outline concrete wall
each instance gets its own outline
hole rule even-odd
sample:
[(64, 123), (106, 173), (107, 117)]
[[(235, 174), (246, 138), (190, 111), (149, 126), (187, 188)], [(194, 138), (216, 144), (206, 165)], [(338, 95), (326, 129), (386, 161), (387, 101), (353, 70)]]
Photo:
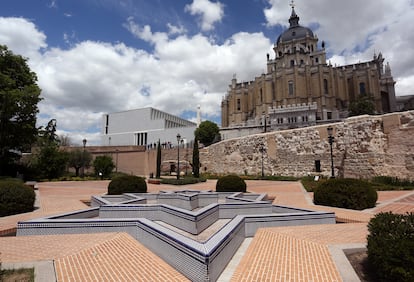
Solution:
[[(330, 148), (326, 129), (329, 125), (322, 125), (312, 127), (266, 133), (228, 140), (212, 145), (200, 151), (200, 158), (202, 165), (201, 171), (222, 174), (234, 173), (239, 174), (261, 175), (262, 157), (265, 174), (303, 176), (310, 174), (316, 174), (315, 161), (319, 160), (321, 164), (321, 174), (329, 176), (331, 168), (330, 163)], [(414, 179), (414, 111), (395, 113), (379, 116), (364, 116), (349, 118), (342, 122), (331, 124), (334, 129), (335, 143), (333, 144), (334, 168), (336, 176), (357, 178), (369, 178), (374, 176), (383, 175), (393, 176), (405, 179)], [(259, 149), (262, 143), (267, 151), (262, 154)]]

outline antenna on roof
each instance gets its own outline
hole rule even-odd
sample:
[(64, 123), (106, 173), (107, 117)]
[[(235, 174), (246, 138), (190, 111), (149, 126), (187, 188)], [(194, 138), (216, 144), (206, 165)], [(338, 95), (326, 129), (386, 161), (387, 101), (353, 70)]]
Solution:
[(289, 4), (293, 9), (295, 6), (294, 0), (292, 0), (290, 4)]

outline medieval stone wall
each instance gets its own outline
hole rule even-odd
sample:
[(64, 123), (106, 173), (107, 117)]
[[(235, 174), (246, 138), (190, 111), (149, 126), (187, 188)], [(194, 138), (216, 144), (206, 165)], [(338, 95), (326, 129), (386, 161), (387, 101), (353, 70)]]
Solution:
[[(409, 112), (388, 114), (381, 116), (364, 116), (349, 118), (341, 122), (304, 128), (259, 134), (223, 141), (200, 150), (201, 171), (222, 174), (234, 173), (239, 174), (260, 175), (263, 161), (263, 168), (266, 175), (282, 175), (303, 176), (311, 174), (320, 174), (329, 176), (331, 171), (330, 158), (330, 147), (328, 142), (327, 127), (333, 126), (335, 141), (333, 145), (334, 165), (335, 175), (340, 177), (367, 178), (380, 175), (394, 176), (404, 179), (414, 179), (414, 110)], [(321, 173), (316, 172), (315, 161), (320, 161), (321, 167)], [(261, 145), (265, 149), (263, 153), (260, 149)]]

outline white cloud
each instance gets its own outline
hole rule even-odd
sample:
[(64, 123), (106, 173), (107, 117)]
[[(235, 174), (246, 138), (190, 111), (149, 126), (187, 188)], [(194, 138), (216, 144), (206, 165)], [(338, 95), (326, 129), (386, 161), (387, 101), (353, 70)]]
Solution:
[(185, 34), (187, 31), (185, 27), (181, 26), (176, 26), (170, 23), (167, 23), (168, 30), (168, 34), (172, 35), (179, 34)]
[(203, 31), (209, 31), (213, 29), (216, 22), (220, 22), (224, 14), (224, 5), (219, 2), (212, 2), (208, 0), (195, 0), (190, 4), (185, 6), (185, 11), (190, 13), (192, 15), (200, 15), (200, 26)]
[(43, 48), (47, 48), (46, 39), (46, 35), (37, 29), (37, 27), (31, 22), (23, 18), (18, 18), (12, 17), (10, 18), (0, 17), (0, 44), (6, 44), (14, 53), (33, 59), (38, 58), (39, 52)]
[[(154, 45), (153, 53), (126, 46), (122, 43), (114, 44), (90, 41), (83, 41), (66, 50), (55, 48), (50, 48), (43, 52), (36, 51), (36, 60), (30, 59), (31, 68), (37, 73), (44, 100), (39, 104), (40, 112), (37, 124), (44, 125), (52, 118), (57, 119), (59, 132), (69, 135), (74, 143), (86, 137), (92, 144), (99, 144), (98, 131), (101, 126), (101, 118), (103, 113), (151, 106), (177, 115), (189, 111), (196, 111), (197, 105), (201, 105), (204, 118), (218, 118), (220, 114), (220, 104), (230, 82), (233, 73), (237, 72), (238, 80), (251, 80), (265, 68), (265, 55), (272, 43), (261, 33), (236, 33), (220, 46), (206, 37), (199, 34), (189, 37), (183, 34), (170, 39), (168, 33), (152, 32), (150, 26), (140, 27), (130, 18), (126, 26), (132, 33)], [(18, 48), (25, 54), (34, 35), (44, 35), (34, 28), (25, 33)], [(32, 23), (22, 19), (27, 24), (34, 27)], [(7, 45), (12, 41), (10, 40), (2, 42)]]

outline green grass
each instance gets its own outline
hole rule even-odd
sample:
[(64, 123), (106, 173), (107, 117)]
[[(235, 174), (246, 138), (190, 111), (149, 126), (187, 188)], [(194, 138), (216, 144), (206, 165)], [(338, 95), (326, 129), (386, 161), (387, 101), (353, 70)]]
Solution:
[(206, 180), (206, 178), (200, 177), (201, 178), (187, 177), (181, 177), (180, 179), (172, 178), (161, 178), (160, 180), (162, 184), (179, 185), (185, 185), (194, 184), (207, 181)]
[(34, 272), (34, 268), (21, 268), (17, 269), (9, 269), (5, 270), (5, 269), (0, 270), (0, 281), (5, 282), (17, 281), (22, 282), (34, 282), (34, 276), (35, 278)]
[[(381, 176), (379, 177), (375, 177), (370, 180), (369, 181), (374, 189), (377, 191), (389, 191), (410, 190), (414, 190), (414, 182), (407, 180), (400, 180), (396, 178), (385, 176)], [(319, 181), (314, 181), (314, 176), (305, 177), (301, 178), (301, 182), (305, 189), (309, 192), (314, 192), (317, 188), (319, 184), (327, 180), (326, 178), (320, 178)]]

